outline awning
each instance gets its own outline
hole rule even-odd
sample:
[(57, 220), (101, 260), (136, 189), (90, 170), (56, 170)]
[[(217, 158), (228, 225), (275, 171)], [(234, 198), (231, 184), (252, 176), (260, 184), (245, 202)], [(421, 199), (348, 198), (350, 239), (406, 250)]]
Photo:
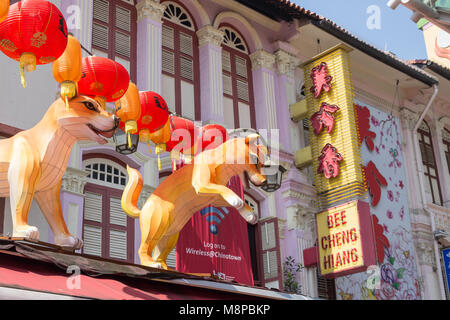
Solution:
[(0, 287), (23, 290), (74, 297), (93, 299), (126, 300), (237, 300), (245, 299), (309, 300), (310, 298), (299, 295), (290, 294), (274, 290), (244, 286), (204, 276), (193, 275), (147, 267), (133, 264), (65, 251), (53, 245), (40, 242), (32, 242), (21, 239), (10, 239), (0, 238)]

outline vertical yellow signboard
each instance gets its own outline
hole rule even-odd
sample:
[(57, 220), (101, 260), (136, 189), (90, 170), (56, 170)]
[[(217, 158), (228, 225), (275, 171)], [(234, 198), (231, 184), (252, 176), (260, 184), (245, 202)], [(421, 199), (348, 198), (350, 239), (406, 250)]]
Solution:
[(308, 118), (310, 122), (309, 136), (313, 160), (314, 179), (315, 187), (320, 199), (322, 207), (329, 207), (345, 200), (361, 196), (365, 193), (364, 180), (357, 125), (355, 120), (354, 93), (351, 77), (349, 62), (349, 53), (352, 49), (344, 44), (340, 44), (316, 56), (309, 61), (303, 64), (306, 96), (308, 107)]

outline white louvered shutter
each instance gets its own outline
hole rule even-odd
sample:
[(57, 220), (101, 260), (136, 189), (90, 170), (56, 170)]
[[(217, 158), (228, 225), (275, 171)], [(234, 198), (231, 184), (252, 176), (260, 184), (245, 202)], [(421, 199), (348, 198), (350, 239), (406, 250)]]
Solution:
[(85, 206), (84, 219), (101, 223), (102, 221), (102, 195), (89, 192), (85, 192)]
[(109, 2), (105, 0), (94, 0), (93, 7), (93, 18), (101, 21), (107, 24), (109, 23)]
[(264, 279), (264, 283), (266, 283), (278, 280), (281, 271), (280, 268), (280, 256), (278, 240), (278, 227), (277, 218), (273, 218), (259, 223), (261, 238), (261, 250), (263, 267), (264, 273), (263, 277)]
[(180, 59), (180, 74), (182, 78), (187, 79), (193, 81), (194, 79), (194, 65), (192, 60), (181, 56)]
[(236, 70), (236, 74), (244, 78), (247, 78), (247, 60), (243, 58), (236, 56), (235, 58)]
[(188, 55), (192, 57), (193, 55), (193, 41), (192, 36), (189, 35), (182, 32), (180, 32), (180, 52), (184, 54)]
[(248, 102), (249, 100), (249, 89), (248, 84), (246, 81), (238, 80), (240, 79), (236, 80), (237, 90), (238, 98)]
[(228, 74), (223, 74), (222, 79), (223, 77), (223, 90), (224, 94), (233, 95), (232, 80), (231, 76), (227, 75)]
[(162, 70), (168, 73), (173, 74), (175, 73), (175, 63), (174, 59), (175, 59), (174, 53), (171, 52), (163, 49), (162, 52)]
[(176, 269), (176, 246), (169, 254), (166, 260), (167, 265), (171, 268)]
[(224, 71), (231, 72), (231, 62), (230, 53), (226, 51), (222, 50), (222, 67)]
[(109, 255), (111, 258), (115, 258), (125, 260), (127, 259), (127, 232), (123, 230), (115, 230), (113, 225), (125, 227), (127, 226), (127, 215), (123, 211), (121, 205), (121, 198), (110, 197), (110, 223), (111, 227), (109, 237), (110, 235)]
[[(102, 256), (102, 230), (100, 227), (84, 224), (83, 229), (83, 238), (84, 244), (83, 249), (83, 253), (98, 256)], [(102, 195), (96, 194), (97, 193), (85, 192), (84, 216), (84, 220), (86, 220), (101, 223), (102, 221)]]
[(101, 256), (102, 254), (102, 230), (101, 228), (88, 225), (84, 225), (83, 234), (83, 253), (97, 256)]
[(123, 211), (121, 205), (121, 199), (119, 198), (111, 197), (110, 200), (110, 224), (122, 226), (126, 227), (127, 225), (127, 215)]
[(164, 25), (162, 27), (162, 45), (173, 50), (174, 48), (174, 29)]

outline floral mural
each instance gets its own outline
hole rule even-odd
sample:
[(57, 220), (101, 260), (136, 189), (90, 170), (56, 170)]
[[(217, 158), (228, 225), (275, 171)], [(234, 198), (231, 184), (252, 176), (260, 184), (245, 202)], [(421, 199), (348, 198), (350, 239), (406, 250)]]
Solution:
[[(398, 119), (391, 114), (387, 114), (371, 106), (361, 104), (356, 106), (358, 116), (363, 117), (359, 121), (360, 125), (365, 124), (364, 129), (366, 143), (361, 143), (361, 155), (367, 172), (367, 165), (375, 175), (371, 177), (372, 192), (368, 192), (368, 200), (371, 205), (371, 211), (376, 240), (378, 264), (364, 272), (343, 277), (336, 279), (336, 287), (337, 299), (386, 300), (411, 300), (420, 299), (420, 293), (418, 281), (417, 267), (415, 259), (408, 204), (408, 198), (404, 181), (406, 181), (402, 150), (400, 125)], [(373, 200), (373, 196), (381, 198)], [(385, 181), (380, 177), (385, 177)]]

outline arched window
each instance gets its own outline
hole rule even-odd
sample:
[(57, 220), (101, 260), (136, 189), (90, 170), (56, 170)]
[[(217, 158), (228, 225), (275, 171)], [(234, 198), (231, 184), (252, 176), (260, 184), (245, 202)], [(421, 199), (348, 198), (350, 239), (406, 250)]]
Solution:
[(99, 256), (106, 258), (123, 260), (130, 262), (134, 262), (134, 229), (135, 221), (124, 213), (121, 206), (121, 199), (122, 193), (127, 181), (127, 173), (123, 163), (119, 160), (97, 154), (88, 154), (83, 157), (83, 168), (88, 174), (84, 195), (83, 238), (84, 244), (83, 249), (83, 253)]
[(137, 11), (132, 0), (93, 0), (93, 7), (92, 45), (92, 50), (95, 55), (109, 58), (116, 61), (125, 67), (129, 72), (131, 81), (136, 82), (137, 40)]
[(252, 76), (251, 69), (251, 62), (249, 55), (248, 48), (242, 36), (230, 26), (226, 25), (222, 25), (219, 29), (224, 32), (224, 39), (222, 45), (223, 90), (224, 100), (224, 111), (225, 125), (229, 128), (255, 128), (256, 124), (255, 118)]
[(163, 16), (162, 37), (162, 95), (165, 99), (171, 111), (184, 117), (193, 120), (200, 120), (200, 99), (198, 42), (195, 25), (188, 11), (178, 3), (170, 1), (162, 3), (167, 5)]
[(442, 205), (442, 196), (441, 192), (438, 172), (434, 154), (431, 132), (429, 126), (424, 120), (418, 130), (418, 136), (422, 159), (423, 165), (425, 189), (426, 193), (430, 195), (429, 200), (434, 203), (438, 205)]

